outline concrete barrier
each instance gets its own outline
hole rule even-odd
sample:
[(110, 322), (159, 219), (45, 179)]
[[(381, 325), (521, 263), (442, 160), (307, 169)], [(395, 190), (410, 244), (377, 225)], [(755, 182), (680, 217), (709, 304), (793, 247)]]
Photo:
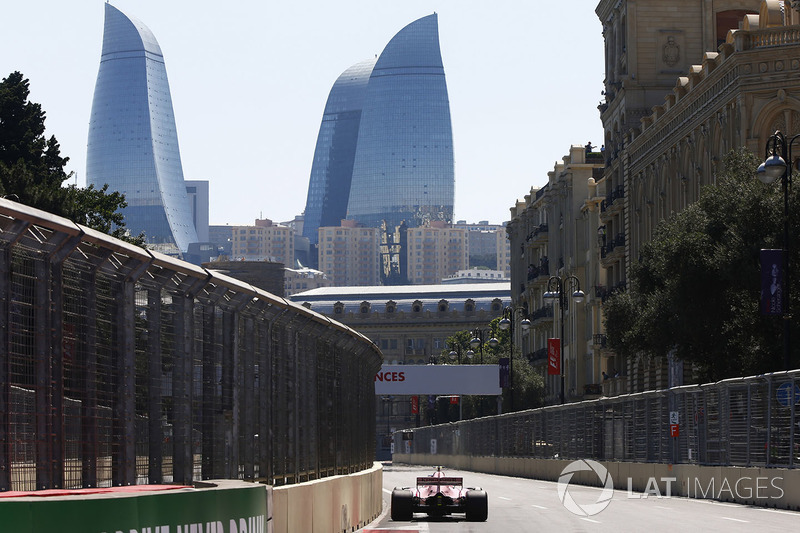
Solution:
[(271, 486), (234, 480), (212, 480), (188, 486), (133, 486), (68, 490), (53, 489), (48, 491), (6, 492), (0, 500), (0, 530), (10, 532), (47, 533), (57, 531), (61, 533), (112, 532), (178, 531), (182, 528), (186, 531), (248, 532), (272, 530), (270, 496)]
[[(606, 468), (614, 483), (615, 489), (628, 491), (630, 498), (681, 496), (690, 498), (707, 499), (794, 510), (800, 510), (800, 469), (716, 466), (605, 461), (597, 461)], [(393, 462), (419, 465), (440, 466), (471, 471), (552, 481), (558, 481), (562, 470), (573, 461), (560, 459), (542, 459), (519, 457), (475, 457), (440, 454), (410, 454), (394, 453)], [(602, 482), (592, 470), (576, 472), (569, 482), (598, 486)]]
[(382, 511), (382, 465), (376, 462), (371, 469), (345, 476), (337, 476), (315, 480), (310, 482), (273, 488), (273, 533), (307, 532), (312, 533), (332, 533), (351, 532), (363, 527), (378, 517)]

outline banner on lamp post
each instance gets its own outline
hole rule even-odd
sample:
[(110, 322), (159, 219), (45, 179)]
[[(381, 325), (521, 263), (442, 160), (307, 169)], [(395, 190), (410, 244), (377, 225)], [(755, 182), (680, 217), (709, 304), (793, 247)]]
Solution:
[(509, 385), (510, 363), (509, 358), (499, 358), (499, 384), (500, 388), (507, 388)]
[(778, 249), (762, 249), (760, 252), (761, 274), (761, 286), (760, 309), (762, 315), (783, 315), (784, 311), (784, 300), (783, 296), (784, 292), (783, 251)]
[(561, 354), (560, 339), (556, 338), (550, 338), (547, 343), (548, 353), (548, 375), (561, 375)]

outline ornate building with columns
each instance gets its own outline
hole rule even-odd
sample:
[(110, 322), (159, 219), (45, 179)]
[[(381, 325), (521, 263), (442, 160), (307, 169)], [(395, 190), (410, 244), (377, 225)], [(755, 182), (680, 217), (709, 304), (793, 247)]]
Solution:
[[(691, 367), (671, 366), (667, 358), (621, 357), (606, 347), (601, 302), (615, 291), (626, 290), (629, 268), (637, 261), (642, 245), (651, 239), (657, 223), (696, 201), (703, 186), (714, 184), (725, 155), (734, 148), (745, 147), (756, 154), (763, 154), (769, 136), (779, 129), (787, 135), (800, 134), (800, 1), (761, 0), (601, 0), (595, 10), (603, 26), (606, 50), (606, 73), (603, 98), (598, 107), (604, 131), (604, 148), (597, 168), (566, 176), (565, 170), (578, 168), (578, 154), (572, 149), (564, 165), (550, 173), (547, 185), (532, 192), (512, 207), (508, 230), (512, 254), (511, 269), (513, 305), (523, 308), (532, 322), (532, 335), (520, 340), (523, 353), (546, 369), (546, 335), (558, 336), (557, 321), (541, 299), (549, 276), (577, 276), (587, 296), (584, 303), (566, 308), (564, 349), (567, 401), (649, 390), (692, 382)], [(575, 204), (565, 212), (561, 207), (569, 197)]]
[[(603, 0), (595, 10), (603, 23), (607, 54), (605, 101), (599, 105), (605, 134), (607, 160), (604, 174), (596, 187), (610, 199), (621, 199), (614, 209), (602, 211), (600, 220), (606, 235), (622, 236), (617, 244), (625, 251), (600, 260), (611, 290), (625, 288), (628, 268), (637, 260), (642, 245), (651, 239), (657, 223), (696, 201), (703, 186), (715, 183), (724, 156), (733, 149), (744, 146), (757, 155), (762, 153), (770, 135), (778, 129), (789, 135), (800, 131), (800, 2), (766, 1), (681, 1), (665, 3), (647, 0)], [(635, 358), (621, 362), (613, 352), (604, 351), (606, 368), (620, 368), (624, 382), (623, 391), (636, 392), (670, 385), (667, 360)], [(680, 384), (683, 377), (673, 374), (672, 384)]]

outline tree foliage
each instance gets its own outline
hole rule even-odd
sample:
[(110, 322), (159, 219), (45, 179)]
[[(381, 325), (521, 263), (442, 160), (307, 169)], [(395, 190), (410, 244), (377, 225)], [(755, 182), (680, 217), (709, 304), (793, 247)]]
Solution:
[(118, 211), (126, 206), (124, 196), (116, 192), (108, 193), (107, 186), (97, 189), (92, 185), (82, 188), (65, 183), (74, 175), (64, 170), (70, 158), (61, 156), (59, 144), (55, 136), (45, 137), (45, 114), (40, 104), (29, 101), (29, 82), (20, 72), (14, 72), (0, 82), (0, 196), (64, 217), (97, 230), (142, 246), (145, 240), (142, 236), (127, 238), (123, 215)]
[[(514, 410), (524, 410), (542, 406), (544, 394), (544, 379), (515, 348), (513, 369), (514, 379)], [(437, 363), (458, 364), (480, 364), (481, 359), (479, 349), (474, 349), (475, 355), (471, 358), (467, 357), (467, 351), (471, 349), (470, 345), (473, 335), (471, 331), (459, 331), (447, 339), (447, 346), (438, 357)], [(509, 357), (511, 346), (509, 331), (500, 329), (498, 325), (500, 319), (496, 318), (491, 322), (488, 335), (484, 335), (483, 364), (498, 364), (501, 357)], [(464, 419), (468, 419), (496, 414), (497, 410), (497, 398), (493, 396), (462, 396), (460, 409)], [(450, 404), (443, 400), (436, 404), (436, 423), (458, 420), (459, 406)], [(502, 392), (502, 410), (509, 410), (510, 400), (510, 391), (506, 387)], [(499, 342), (495, 348), (487, 344), (493, 333)], [(450, 358), (449, 352), (461, 350), (461, 360)]]
[[(703, 373), (702, 379), (714, 380), (782, 369), (782, 326), (780, 318), (762, 316), (759, 312), (760, 282), (760, 248), (781, 248), (783, 229), (783, 196), (780, 186), (766, 186), (754, 177), (759, 162), (754, 155), (741, 148), (725, 157), (723, 174), (717, 177), (717, 183), (702, 190), (698, 201), (658, 225), (651, 241), (642, 246), (639, 261), (632, 265), (628, 291), (614, 294), (604, 305), (609, 346), (624, 355), (663, 356), (672, 352), (682, 360), (696, 363)], [(792, 193), (790, 213), (797, 213), (798, 196)], [(792, 221), (791, 233), (797, 236), (798, 224), (796, 216)], [(790, 291), (799, 295), (796, 275)], [(797, 265), (798, 254), (794, 252), (790, 260)]]

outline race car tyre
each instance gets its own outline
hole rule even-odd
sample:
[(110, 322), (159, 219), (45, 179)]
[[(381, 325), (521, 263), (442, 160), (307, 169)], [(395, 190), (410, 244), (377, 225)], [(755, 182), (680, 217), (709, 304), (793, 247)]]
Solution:
[(410, 490), (394, 489), (391, 496), (391, 519), (394, 521), (410, 521), (413, 516), (413, 506), (412, 493)]
[(487, 493), (482, 490), (471, 490), (467, 492), (465, 505), (466, 509), (466, 517), (467, 521), (486, 521), (488, 516), (488, 500)]

